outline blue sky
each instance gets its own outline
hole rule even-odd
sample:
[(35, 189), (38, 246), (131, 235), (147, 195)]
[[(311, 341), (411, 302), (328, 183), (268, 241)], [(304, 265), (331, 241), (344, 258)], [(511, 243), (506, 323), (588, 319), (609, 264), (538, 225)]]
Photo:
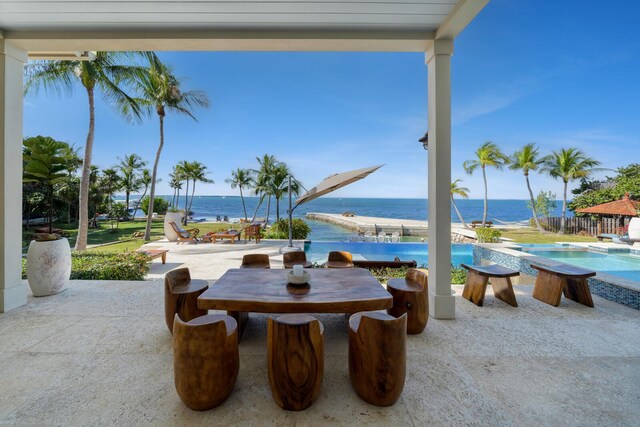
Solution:
[[(422, 53), (327, 53), (163, 52), (159, 55), (185, 80), (185, 88), (206, 90), (212, 102), (211, 109), (196, 111), (198, 122), (179, 116), (166, 117), (166, 142), (159, 168), (159, 194), (170, 194), (166, 176), (178, 160), (198, 160), (208, 165), (214, 184), (198, 186), (197, 195), (237, 195), (224, 181), (235, 167), (256, 168), (256, 156), (268, 153), (287, 163), (308, 189), (331, 173), (383, 163), (387, 165), (365, 180), (333, 193), (337, 197), (426, 197), (427, 154), (417, 141), (427, 127), (427, 72)], [(634, 1), (617, 1), (614, 6), (588, 7), (588, 3), (576, 1), (556, 2), (493, 0), (456, 40), (452, 66), (452, 178), (462, 178), (474, 199), (483, 197), (481, 176), (466, 177), (461, 165), (483, 141), (493, 140), (508, 154), (528, 142), (536, 142), (545, 152), (575, 145), (602, 162), (604, 167), (613, 168), (640, 161), (640, 28), (637, 24), (640, 5)], [(86, 94), (80, 89), (70, 99), (42, 93), (25, 98), (24, 135), (44, 134), (83, 147), (89, 122)], [(118, 157), (135, 152), (152, 164), (158, 142), (157, 116), (140, 125), (129, 125), (100, 99), (97, 103), (93, 163), (104, 168), (114, 165)], [(488, 171), (489, 198), (527, 198), (523, 177), (513, 171)], [(562, 184), (547, 177), (532, 175), (533, 190), (553, 190), (560, 198)]]

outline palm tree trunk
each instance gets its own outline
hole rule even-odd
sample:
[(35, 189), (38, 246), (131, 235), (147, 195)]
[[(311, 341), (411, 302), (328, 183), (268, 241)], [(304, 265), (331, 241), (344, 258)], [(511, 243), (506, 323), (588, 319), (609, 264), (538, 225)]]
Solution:
[(157, 174), (157, 170), (160, 158), (164, 143), (164, 125), (163, 123), (164, 119), (164, 115), (159, 115), (160, 127), (160, 143), (156, 155), (153, 168), (152, 175), (150, 194), (149, 208), (147, 216), (147, 221), (145, 230), (144, 241), (150, 241), (150, 237), (154, 204), (155, 191), (155, 187)]
[(177, 191), (177, 195), (175, 205), (177, 208), (179, 205), (179, 200), (180, 192), (180, 188), (178, 187), (176, 191)]
[(192, 187), (192, 192), (191, 199), (189, 205), (189, 212), (191, 211), (192, 207), (192, 205), (194, 197), (195, 190), (196, 180), (194, 179)]
[(128, 217), (129, 202), (130, 198), (130, 192), (131, 191), (127, 190), (125, 192), (126, 199), (125, 204), (126, 204), (125, 217)]
[(536, 208), (534, 196), (531, 188), (529, 179), (528, 174), (525, 174), (525, 176), (527, 187), (530, 197), (533, 215), (536, 226), (539, 232), (543, 233), (547, 232), (545, 230), (540, 223)]
[(142, 195), (138, 200), (134, 209), (133, 216), (134, 221), (135, 219), (135, 217), (137, 213), (137, 209), (138, 210), (142, 199), (145, 197), (148, 190), (148, 186), (145, 186), (145, 189)]
[(486, 225), (487, 216), (488, 210), (488, 189), (487, 184), (486, 171), (484, 166), (482, 166), (482, 170), (484, 183), (484, 206), (483, 213), (482, 226), (485, 227)]
[(188, 176), (186, 181), (185, 200), (185, 215), (183, 221), (183, 225), (188, 225), (188, 217), (189, 213), (188, 204), (189, 196), (188, 192), (189, 186), (189, 180)]
[(263, 196), (261, 196), (255, 210), (251, 221), (252, 223), (255, 221), (257, 214), (258, 211), (263, 201)]
[(456, 213), (460, 220), (460, 221), (465, 229), (470, 229), (470, 228), (464, 220), (455, 202), (453, 195), (451, 195), (451, 201)]
[(89, 129), (86, 140), (80, 185), (78, 234), (76, 239), (75, 250), (81, 251), (86, 249), (87, 244), (88, 224), (88, 207), (90, 180), (91, 165), (92, 159), (92, 150), (94, 141), (95, 119), (94, 93), (93, 88), (87, 88), (87, 92), (89, 105)]
[(245, 203), (243, 196), (242, 190), (242, 186), (239, 186), (241, 199), (242, 204), (243, 208), (245, 222), (247, 219), (247, 215)]
[(266, 209), (266, 213), (265, 226), (269, 221), (270, 207), (271, 195), (269, 195)]
[(276, 197), (276, 222), (279, 221), (280, 217), (279, 210), (279, 197)]
[(560, 229), (559, 234), (564, 234), (565, 232), (566, 211), (567, 203), (567, 193), (568, 181), (564, 181), (563, 203), (562, 208), (562, 213)]

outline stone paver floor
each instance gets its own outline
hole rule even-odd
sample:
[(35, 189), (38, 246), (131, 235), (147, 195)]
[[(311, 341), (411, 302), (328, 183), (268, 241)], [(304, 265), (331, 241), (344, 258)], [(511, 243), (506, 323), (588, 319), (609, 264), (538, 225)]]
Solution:
[[(530, 286), (516, 286), (519, 308), (513, 308), (494, 298), (489, 288), (484, 308), (477, 307), (460, 297), (462, 286), (454, 286), (458, 319), (451, 321), (430, 319), (424, 334), (408, 337), (408, 361), (406, 383), (401, 399), (391, 408), (378, 408), (362, 402), (350, 388), (347, 360), (348, 347), (345, 317), (341, 315), (318, 315), (325, 327), (325, 375), (320, 398), (308, 410), (296, 413), (282, 410), (271, 399), (266, 369), (266, 315), (253, 315), (240, 348), (240, 372), (234, 392), (224, 404), (207, 412), (194, 412), (185, 407), (177, 396), (173, 385), (172, 342), (163, 319), (163, 285), (161, 279), (142, 282), (99, 282), (75, 281), (64, 293), (44, 298), (29, 298), (29, 304), (0, 316), (0, 424), (39, 425), (296, 425), (504, 425), (637, 425), (640, 408), (640, 312), (596, 297), (594, 310), (564, 299), (559, 309), (532, 299)], [(211, 261), (211, 271), (228, 262)], [(197, 245), (183, 251), (199, 251)]]

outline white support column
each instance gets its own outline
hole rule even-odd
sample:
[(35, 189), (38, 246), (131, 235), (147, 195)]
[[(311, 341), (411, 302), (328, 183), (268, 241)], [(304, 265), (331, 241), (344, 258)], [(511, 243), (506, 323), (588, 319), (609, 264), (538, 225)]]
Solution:
[(0, 203), (0, 312), (5, 312), (27, 303), (26, 288), (21, 281), (21, 259), (22, 245), (21, 241), (22, 195), (22, 150), (23, 128), (23, 72), (27, 57), (27, 51), (18, 49), (2, 38), (0, 33)]
[(428, 70), (428, 135), (429, 139), (428, 162), (428, 233), (429, 303), (431, 316), (438, 319), (455, 319), (455, 300), (451, 293), (451, 218), (450, 195), (451, 171), (451, 106), (450, 61), (453, 50), (453, 39), (437, 39), (427, 52), (426, 59)]

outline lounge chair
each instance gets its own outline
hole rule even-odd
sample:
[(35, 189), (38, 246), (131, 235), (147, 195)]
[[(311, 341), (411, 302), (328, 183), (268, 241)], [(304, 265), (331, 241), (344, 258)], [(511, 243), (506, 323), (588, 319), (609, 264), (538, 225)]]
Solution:
[(382, 243), (387, 241), (387, 237), (388, 237), (384, 231), (380, 231), (378, 235), (378, 242), (380, 242)]
[(198, 228), (184, 229), (180, 227), (174, 222), (169, 223), (178, 236), (178, 243), (198, 243), (197, 235), (198, 235), (200, 230)]
[(393, 232), (391, 236), (391, 242), (400, 242), (400, 234), (397, 230), (396, 232)]
[(258, 224), (252, 223), (251, 225), (247, 226), (244, 228), (245, 238), (245, 244), (248, 239), (249, 241), (253, 238), (255, 239), (256, 243), (260, 243), (261, 237), (261, 230), (262, 228), (260, 224)]
[(367, 242), (371, 242), (375, 240), (375, 239), (372, 233), (370, 232), (366, 232), (364, 235), (364, 241)]
[(325, 265), (326, 268), (352, 268), (354, 267), (352, 255), (351, 253), (344, 251), (331, 251), (328, 256), (328, 260)]

